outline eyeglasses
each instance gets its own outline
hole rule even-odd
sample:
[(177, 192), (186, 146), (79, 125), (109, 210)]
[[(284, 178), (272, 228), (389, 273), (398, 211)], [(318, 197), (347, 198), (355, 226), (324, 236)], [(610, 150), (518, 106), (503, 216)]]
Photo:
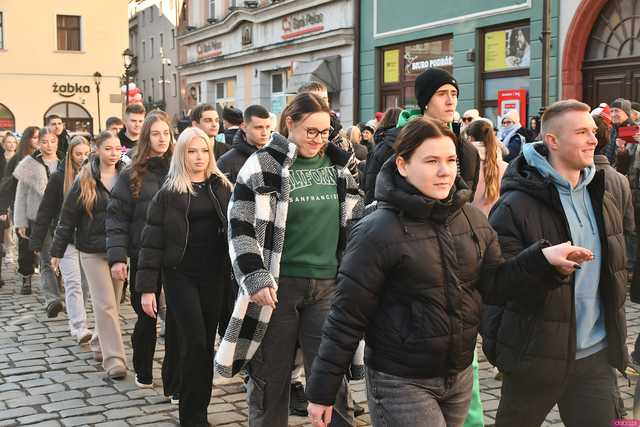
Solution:
[(323, 130), (321, 130), (314, 128), (306, 128), (306, 134), (308, 139), (312, 140), (316, 139), (318, 135), (320, 135), (322, 140), (328, 140), (330, 134), (332, 129), (331, 128)]
[(469, 123), (473, 121), (473, 117), (463, 117), (462, 120), (465, 123)]

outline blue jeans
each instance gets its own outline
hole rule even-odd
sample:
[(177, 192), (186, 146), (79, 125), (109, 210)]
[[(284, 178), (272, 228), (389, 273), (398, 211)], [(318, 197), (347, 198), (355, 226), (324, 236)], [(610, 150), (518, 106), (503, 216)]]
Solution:
[(50, 263), (51, 259), (50, 250), (52, 242), (51, 234), (48, 231), (42, 245), (41, 252), (39, 253), (40, 267), (40, 279), (43, 295), (45, 299), (45, 306), (48, 306), (53, 303), (62, 301), (60, 282), (57, 275), (52, 269)]
[(374, 427), (410, 426), (421, 427), (462, 427), (466, 419), (470, 404), (473, 378), (473, 371), (471, 365), (455, 376), (422, 379), (418, 378), (405, 378), (377, 371), (368, 367), (366, 380), (371, 421)]

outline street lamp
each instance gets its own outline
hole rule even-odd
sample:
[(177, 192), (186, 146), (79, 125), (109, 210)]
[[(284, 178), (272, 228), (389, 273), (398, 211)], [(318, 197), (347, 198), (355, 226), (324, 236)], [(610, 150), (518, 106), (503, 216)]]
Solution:
[(102, 77), (102, 76), (100, 72), (96, 71), (93, 75), (94, 81), (96, 87), (97, 99), (97, 108), (98, 120), (99, 132), (102, 132), (101, 125), (100, 101), (100, 85)]
[(165, 78), (165, 66), (171, 66), (172, 64), (170, 58), (164, 57), (164, 52), (162, 46), (160, 49), (161, 63), (162, 67), (160, 84), (162, 85), (161, 90), (162, 88), (162, 110), (166, 110), (166, 103), (165, 84), (169, 82)]
[(129, 87), (129, 71), (131, 67), (133, 59), (133, 54), (131, 50), (127, 48), (123, 51), (122, 55), (123, 61), (123, 65), (125, 69), (125, 83), (126, 91), (125, 89), (126, 95), (126, 105), (128, 105), (129, 101), (128, 91)]

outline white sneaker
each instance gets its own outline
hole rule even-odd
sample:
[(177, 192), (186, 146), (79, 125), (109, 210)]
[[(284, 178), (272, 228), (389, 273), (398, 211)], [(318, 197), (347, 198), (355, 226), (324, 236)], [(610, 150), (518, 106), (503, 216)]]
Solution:
[(89, 330), (85, 330), (85, 331), (78, 334), (76, 336), (77, 343), (80, 345), (87, 343), (91, 340), (93, 333)]
[(149, 383), (144, 383), (139, 381), (138, 378), (137, 373), (135, 376), (135, 383), (138, 388), (145, 389), (152, 389), (154, 385), (153, 386), (153, 382)]

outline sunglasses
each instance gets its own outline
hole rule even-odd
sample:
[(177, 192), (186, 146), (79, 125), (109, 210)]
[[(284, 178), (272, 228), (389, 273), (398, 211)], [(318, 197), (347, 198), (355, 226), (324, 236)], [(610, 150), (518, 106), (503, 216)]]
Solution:
[(464, 123), (469, 123), (473, 121), (473, 118), (471, 117), (463, 117), (462, 120)]

